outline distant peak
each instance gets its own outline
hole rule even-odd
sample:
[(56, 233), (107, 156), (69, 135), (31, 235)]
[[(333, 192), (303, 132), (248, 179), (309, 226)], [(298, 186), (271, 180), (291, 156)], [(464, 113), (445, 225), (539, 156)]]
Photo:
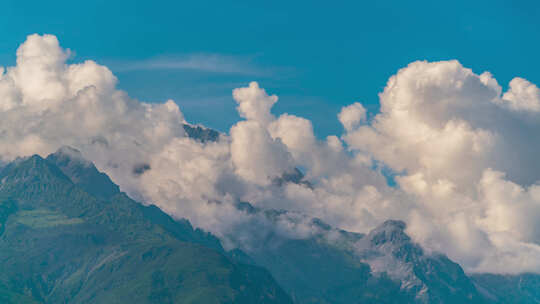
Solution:
[(209, 142), (215, 142), (219, 140), (220, 133), (219, 132), (209, 128), (203, 127), (196, 125), (184, 124), (183, 127), (188, 137), (200, 141), (204, 143)]
[(57, 151), (47, 157), (49, 159), (53, 158), (57, 160), (63, 159), (64, 160), (74, 161), (78, 162), (87, 166), (91, 166), (91, 162), (84, 158), (83, 154), (77, 149), (73, 148), (74, 147), (67, 146), (63, 145), (65, 146), (60, 147)]
[(386, 220), (380, 225), (378, 226), (382, 228), (387, 228), (391, 229), (400, 230), (404, 231), (406, 228), (406, 224), (404, 221), (400, 220)]
[(44, 160), (40, 155), (36, 154), (33, 155), (29, 157), (28, 156), (28, 160), (34, 162), (34, 163), (36, 162), (40, 162)]
[(25, 164), (30, 168), (49, 167), (50, 165), (44, 158), (37, 154), (35, 154), (25, 159), (23, 159), (19, 162), (16, 163), (18, 164)]
[(272, 181), (273, 184), (277, 186), (282, 186), (287, 183), (291, 183), (304, 186), (310, 188), (312, 190), (313, 186), (309, 181), (305, 180), (305, 175), (296, 167), (291, 170), (287, 171), (286, 171), (279, 177), (274, 178)]
[(405, 233), (406, 223), (400, 220), (387, 220), (371, 231), (369, 232), (368, 237), (374, 245), (380, 245), (386, 243), (401, 243), (408, 242), (412, 239)]

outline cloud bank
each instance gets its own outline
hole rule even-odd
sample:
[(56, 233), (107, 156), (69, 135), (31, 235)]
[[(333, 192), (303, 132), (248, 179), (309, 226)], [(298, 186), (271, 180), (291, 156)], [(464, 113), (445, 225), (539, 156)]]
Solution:
[[(271, 109), (279, 97), (270, 95), (255, 82), (232, 92), (242, 119), (215, 142), (200, 142), (186, 136), (183, 126), (186, 122), (176, 102), (146, 103), (135, 100), (116, 88), (117, 80), (108, 68), (91, 61), (68, 65), (69, 51), (61, 48), (56, 37), (49, 35), (32, 35), (17, 49), (17, 66), (0, 69), (0, 159), (6, 161), (36, 153), (45, 156), (65, 145), (73, 146), (105, 172), (129, 195), (145, 203), (154, 203), (172, 216), (188, 218), (193, 224), (219, 236), (228, 247), (239, 246), (249, 250), (267, 230), (291, 237), (308, 237), (312, 230), (300, 214), (318, 217), (336, 227), (364, 233), (388, 218), (401, 219), (408, 223), (408, 233), (425, 248), (443, 252), (472, 272), (517, 273), (527, 271), (540, 272), (540, 162), (536, 160), (540, 146), (540, 89), (523, 78), (513, 78), (506, 93), (490, 73), (476, 74), (455, 61), (412, 63), (390, 78), (380, 97), (381, 110), (369, 121), (361, 102), (343, 108), (337, 117), (344, 127), (344, 133), (317, 140), (311, 121), (291, 114), (273, 115)], [(247, 201), (260, 208), (293, 210), (298, 213), (278, 216), (277, 226), (263, 217), (237, 208), (238, 203)], [(301, 167), (310, 183), (275, 183), (276, 178)], [(390, 187), (380, 170), (382, 165), (396, 173), (396, 187)]]

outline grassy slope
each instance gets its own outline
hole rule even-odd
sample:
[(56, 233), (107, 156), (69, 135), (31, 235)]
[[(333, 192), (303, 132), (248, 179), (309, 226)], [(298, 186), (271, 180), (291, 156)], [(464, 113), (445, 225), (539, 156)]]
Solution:
[(118, 194), (108, 201), (97, 199), (75, 185), (55, 166), (36, 156), (5, 169), (0, 175), (3, 182), (0, 186), (0, 222), (4, 228), (0, 240), (0, 283), (6, 287), (0, 290), (0, 295), (14, 299), (18, 297), (50, 303), (124, 303), (128, 301), (132, 303), (290, 303), (290, 300), (264, 269), (233, 262), (222, 254), (218, 248), (208, 248), (204, 244), (213, 244), (211, 238), (184, 225), (175, 226), (168, 217), (132, 201), (123, 194)]
[(487, 294), (490, 302), (496, 303), (517, 304), (540, 303), (540, 275), (531, 273), (524, 273), (526, 274), (512, 275), (482, 274), (475, 274), (471, 276), (479, 288)]
[(296, 303), (308, 304), (353, 303), (406, 303), (413, 300), (406, 295), (400, 293), (399, 284), (383, 276), (375, 277), (370, 272), (369, 266), (360, 262), (350, 254), (321, 240), (315, 239), (308, 239), (304, 240), (289, 240), (257, 253), (250, 253), (257, 263), (271, 270), (276, 279), (294, 299)]

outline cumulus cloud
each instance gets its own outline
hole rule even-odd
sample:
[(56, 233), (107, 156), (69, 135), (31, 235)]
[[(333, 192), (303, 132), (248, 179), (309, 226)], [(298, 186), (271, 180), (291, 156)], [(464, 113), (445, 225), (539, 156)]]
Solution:
[(350, 131), (354, 128), (358, 126), (358, 124), (366, 119), (366, 111), (364, 107), (363, 107), (361, 103), (356, 102), (352, 104), (342, 108), (340, 113), (338, 114), (338, 118), (342, 125), (344, 126), (345, 130)]
[(262, 127), (257, 121), (244, 121), (238, 123), (232, 127), (230, 132), (231, 140), (231, 155), (235, 170), (238, 175), (259, 184), (268, 184), (272, 178), (279, 176), (292, 168), (290, 155), (280, 139), (275, 139), (271, 138), (267, 130)]
[(502, 104), (506, 101), (510, 108), (517, 111), (523, 111), (540, 112), (540, 91), (537, 86), (531, 83), (525, 79), (517, 77), (512, 80), (509, 85), (509, 90), (503, 95)]
[[(502, 89), (490, 73), (476, 74), (455, 61), (441, 62), (414, 62), (391, 77), (384, 91), (380, 94), (381, 112), (376, 115), (372, 123), (347, 132), (343, 137), (351, 149), (365, 153), (382, 162), (400, 174), (396, 179), (400, 189), (410, 196), (416, 205), (409, 217), (410, 231), (424, 245), (445, 252), (465, 265), (469, 270), (507, 272), (538, 270), (540, 264), (529, 258), (537, 243), (538, 202), (534, 199), (537, 186), (526, 186), (538, 180), (536, 156), (531, 151), (538, 151), (538, 145), (530, 140), (537, 134), (539, 118), (537, 112), (538, 89), (528, 81), (518, 78), (511, 81), (509, 91), (502, 94)], [(504, 239), (511, 239), (514, 256), (505, 254), (507, 245)], [(522, 256), (517, 251), (529, 252)]]
[[(139, 102), (116, 88), (116, 78), (108, 68), (91, 61), (68, 64), (69, 51), (61, 48), (56, 37), (32, 35), (17, 49), (17, 66), (0, 69), (0, 157), (2, 162), (36, 153), (44, 156), (65, 145), (77, 148), (131, 196), (145, 203), (154, 203), (173, 216), (187, 218), (195, 225), (218, 235), (228, 248), (238, 246), (248, 250), (268, 232), (291, 237), (308, 237), (313, 227), (307, 217), (318, 217), (336, 227), (364, 233), (388, 218), (401, 219), (408, 223), (408, 233), (428, 250), (443, 251), (470, 271), (505, 272), (540, 271), (540, 189), (538, 185), (540, 165), (536, 158), (540, 147), (539, 90), (535, 85), (521, 78), (513, 79), (506, 93), (490, 73), (476, 74), (455, 61), (412, 63), (390, 78), (380, 97), (381, 110), (368, 123), (364, 107), (359, 102), (344, 107), (337, 117), (344, 127), (344, 135), (316, 139), (311, 121), (291, 114), (275, 115), (270, 111), (279, 98), (268, 94), (255, 82), (232, 92), (242, 119), (216, 141), (201, 142), (186, 136), (183, 126), (186, 122), (177, 104), (171, 100), (160, 103)], [(273, 221), (235, 207), (246, 200), (256, 208), (292, 210), (287, 214), (277, 214)], [(302, 169), (309, 183), (276, 183), (272, 181), (297, 168)], [(381, 165), (395, 172), (397, 187), (390, 187), (380, 169)]]
[(256, 83), (234, 91), (234, 98), (239, 102), (239, 111), (246, 121), (241, 121), (231, 129), (230, 136), (223, 136), (215, 142), (208, 141), (203, 143), (186, 136), (184, 129), (185, 120), (177, 104), (171, 100), (160, 103), (139, 102), (116, 88), (117, 79), (108, 68), (91, 61), (68, 64), (69, 52), (61, 48), (56, 37), (51, 35), (31, 35), (17, 50), (17, 66), (0, 70), (0, 157), (4, 163), (20, 156), (38, 154), (45, 156), (63, 146), (71, 146), (79, 150), (101, 170), (105, 172), (130, 196), (145, 203), (154, 203), (175, 217), (187, 217), (195, 225), (223, 237), (240, 224), (250, 220), (234, 206), (243, 197), (270, 197), (274, 191), (265, 189), (273, 179), (294, 168), (290, 153), (280, 139), (272, 137), (266, 127), (274, 118), (269, 109), (277, 100), (277, 96), (268, 96)]
[(248, 87), (233, 89), (233, 97), (238, 104), (237, 109), (241, 117), (251, 120), (259, 122), (262, 126), (266, 127), (274, 118), (270, 111), (271, 107), (278, 101), (278, 97), (274, 95), (268, 96), (264, 89), (259, 88), (258, 82), (251, 82)]

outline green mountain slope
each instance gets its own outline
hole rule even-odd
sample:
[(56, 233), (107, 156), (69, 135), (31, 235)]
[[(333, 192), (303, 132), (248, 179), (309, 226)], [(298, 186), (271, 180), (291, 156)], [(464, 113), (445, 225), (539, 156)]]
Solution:
[[(195, 230), (186, 222), (176, 222), (155, 207), (146, 207), (131, 200), (122, 193), (109, 193), (105, 195), (91, 195), (92, 187), (77, 185), (54, 162), (45, 160), (37, 155), (8, 165), (0, 173), (0, 299), (6, 303), (97, 303), (220, 303), (291, 303), (290, 299), (276, 283), (268, 272), (261, 268), (236, 262), (224, 255), (217, 239), (199, 230)], [(80, 176), (85, 176), (85, 172), (71, 170)], [(95, 173), (93, 177), (103, 178)]]
[(104, 199), (108, 199), (116, 194), (120, 193), (119, 187), (111, 181), (111, 179), (105, 174), (98, 171), (94, 164), (84, 159), (82, 155), (78, 150), (66, 146), (61, 148), (56, 152), (49, 155), (46, 159), (57, 166), (63, 173), (71, 179), (71, 181), (93, 196)]
[(540, 275), (531, 273), (525, 273), (527, 274), (513, 275), (481, 274), (475, 274), (471, 276), (477, 285), (478, 289), (482, 291), (487, 299), (492, 303), (521, 304), (535, 304), (540, 303)]

